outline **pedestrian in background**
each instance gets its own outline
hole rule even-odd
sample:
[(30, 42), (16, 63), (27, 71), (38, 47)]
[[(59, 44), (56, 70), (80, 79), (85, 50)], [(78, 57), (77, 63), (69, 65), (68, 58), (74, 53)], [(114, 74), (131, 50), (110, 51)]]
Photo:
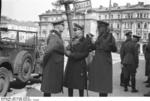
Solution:
[(135, 79), (136, 75), (136, 69), (138, 68), (139, 60), (138, 54), (139, 54), (138, 50), (139, 46), (137, 43), (139, 41), (140, 37), (141, 36), (133, 35), (133, 40), (131, 41), (126, 42), (125, 46), (124, 44), (124, 48), (123, 52), (124, 52), (123, 56), (123, 60), (122, 62), (123, 66), (124, 80), (125, 80), (124, 91), (128, 91), (129, 77), (131, 77), (131, 80), (132, 92), (138, 92), (138, 90), (136, 88), (136, 77)]
[[(130, 31), (125, 34), (126, 35), (126, 39), (122, 44), (120, 50), (121, 66), (121, 70), (120, 79), (120, 86), (124, 86), (124, 80), (123, 67), (123, 62), (122, 64), (124, 56), (125, 52), (124, 54), (124, 48), (126, 47), (124, 47), (127, 42), (132, 41), (132, 32)], [(130, 77), (129, 78), (130, 80)]]
[(51, 93), (58, 93), (62, 91), (63, 84), (64, 64), (64, 50), (63, 41), (61, 37), (61, 35), (64, 29), (64, 22), (62, 21), (57, 21), (59, 22), (55, 22), (53, 23), (54, 27), (54, 30), (51, 30), (50, 34), (47, 40), (47, 46), (45, 54), (44, 54), (42, 66), (43, 68), (43, 73), (41, 87), (41, 91), (44, 92), (44, 96), (51, 96)]
[(99, 96), (106, 96), (109, 94), (107, 93), (112, 93), (112, 57), (111, 52), (116, 52), (117, 50), (117, 49), (114, 37), (113, 36), (109, 29), (109, 24), (105, 22), (99, 21), (97, 22), (98, 26), (97, 28), (98, 30), (98, 37), (94, 45), (93, 44), (93, 49), (95, 49), (95, 55), (89, 69), (89, 90), (94, 91), (99, 93)]
[(147, 78), (147, 80), (143, 82), (145, 83), (149, 83), (150, 82), (150, 78), (148, 78), (148, 62), (147, 58), (146, 54), (147, 56), (146, 48), (147, 44), (144, 44), (142, 48), (144, 56), (145, 62), (145, 75)]
[(68, 59), (65, 72), (65, 77), (64, 86), (68, 88), (68, 96), (72, 97), (73, 95), (73, 91), (74, 89), (78, 89), (79, 91), (79, 95), (80, 97), (84, 96), (84, 89), (86, 89), (87, 85), (87, 77), (86, 73), (87, 71), (87, 67), (85, 59), (88, 55), (89, 51), (88, 50), (88, 45), (89, 41), (84, 38), (84, 32), (83, 34), (84, 29), (83, 27), (77, 24), (75, 24), (75, 26), (74, 30), (77, 37), (75, 37), (77, 38), (73, 40), (76, 42), (72, 42), (72, 46), (71, 44), (67, 50), (66, 49), (66, 54), (68, 58)]

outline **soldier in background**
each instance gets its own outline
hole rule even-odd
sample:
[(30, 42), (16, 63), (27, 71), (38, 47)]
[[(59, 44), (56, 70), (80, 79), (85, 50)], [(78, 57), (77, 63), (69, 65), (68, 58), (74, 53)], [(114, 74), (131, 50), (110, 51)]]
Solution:
[(136, 77), (135, 79), (136, 73), (136, 69), (138, 68), (139, 60), (138, 53), (139, 55), (138, 51), (139, 45), (136, 43), (139, 41), (140, 37), (136, 35), (133, 35), (133, 41), (130, 41), (126, 42), (125, 46), (124, 44), (124, 48), (123, 53), (124, 51), (123, 57), (124, 57), (122, 62), (123, 66), (123, 70), (125, 83), (124, 88), (125, 88), (124, 91), (128, 91), (129, 77), (131, 77), (131, 80), (132, 92), (138, 92), (138, 90), (136, 88)]
[(149, 32), (148, 39), (148, 43), (145, 47), (145, 59), (146, 65), (145, 63), (146, 67), (145, 70), (145, 74), (148, 78), (149, 79), (145, 82), (149, 84), (145, 86), (147, 87), (150, 87), (150, 34)]
[(51, 31), (48, 37), (47, 41), (47, 45), (45, 54), (44, 54), (42, 66), (43, 68), (43, 72), (41, 87), (41, 91), (44, 92), (44, 96), (51, 96), (51, 93), (57, 93), (61, 92), (63, 88), (62, 89), (63, 85), (63, 77), (64, 71), (63, 73), (64, 67), (64, 48), (63, 41), (61, 37), (61, 35), (64, 29), (64, 22), (62, 21), (57, 21), (59, 22), (54, 22), (53, 25), (54, 25), (54, 29), (52, 30)]
[(146, 54), (147, 56), (146, 48), (147, 44), (143, 44), (142, 50), (143, 50), (144, 57), (145, 61), (145, 75), (147, 78), (147, 80), (143, 82), (145, 83), (149, 83), (150, 82), (150, 78), (148, 78), (148, 70), (147, 72), (148, 68), (147, 69), (148, 65), (147, 58)]
[[(122, 43), (120, 51), (121, 65), (122, 65), (121, 68), (120, 81), (120, 86), (124, 86), (124, 81), (123, 68), (123, 63), (122, 63), (124, 56), (124, 50), (125, 46), (124, 48), (125, 44), (129, 41), (132, 41), (132, 32), (130, 31), (125, 34), (126, 36), (126, 40)], [(129, 79), (130, 79), (130, 78), (129, 77)]]

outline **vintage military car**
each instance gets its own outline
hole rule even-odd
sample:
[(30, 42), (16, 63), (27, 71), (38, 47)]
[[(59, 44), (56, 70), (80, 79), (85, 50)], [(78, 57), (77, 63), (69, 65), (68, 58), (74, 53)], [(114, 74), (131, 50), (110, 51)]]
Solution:
[[(5, 28), (0, 28), (0, 96), (4, 96), (6, 95), (9, 88), (10, 82), (11, 82), (15, 79), (21, 82), (26, 82), (30, 79), (31, 75), (31, 73), (34, 73), (36, 69), (37, 61), (37, 52), (38, 54), (37, 48), (38, 44), (37, 39), (37, 32), (32, 31), (14, 30), (9, 29)], [(27, 33), (34, 34), (32, 38), (30, 40), (26, 40), (26, 42), (20, 42), (20, 37), (21, 33)], [(16, 33), (15, 39), (10, 38), (12, 37), (7, 37), (8, 36), (4, 34), (7, 33), (7, 35), (9, 31), (10, 32)], [(2, 33), (5, 36), (5, 37), (2, 37)]]

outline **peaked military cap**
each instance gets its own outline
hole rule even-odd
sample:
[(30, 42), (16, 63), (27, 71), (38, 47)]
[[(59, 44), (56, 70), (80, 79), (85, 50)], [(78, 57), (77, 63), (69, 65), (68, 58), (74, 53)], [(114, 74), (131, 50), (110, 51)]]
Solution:
[(64, 20), (59, 20), (51, 23), (55, 26), (58, 25), (63, 25), (64, 27)]
[(142, 37), (138, 35), (133, 35), (134, 38), (140, 39)]
[(132, 35), (132, 32), (130, 31), (125, 34), (126, 36), (131, 35)]
[(77, 27), (78, 28), (81, 30), (85, 29), (83, 28), (85, 27), (78, 24), (74, 23), (74, 29), (75, 31)]
[(95, 36), (91, 33), (88, 33), (87, 36), (93, 37)]
[(98, 20), (100, 21), (97, 21), (98, 26), (109, 26), (109, 23), (102, 21)]

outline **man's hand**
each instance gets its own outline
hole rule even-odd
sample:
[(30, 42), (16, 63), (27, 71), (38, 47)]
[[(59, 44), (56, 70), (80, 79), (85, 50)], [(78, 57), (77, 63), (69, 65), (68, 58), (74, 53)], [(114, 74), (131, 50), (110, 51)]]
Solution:
[(66, 49), (65, 50), (65, 54), (66, 56), (70, 56), (71, 55), (71, 51)]

